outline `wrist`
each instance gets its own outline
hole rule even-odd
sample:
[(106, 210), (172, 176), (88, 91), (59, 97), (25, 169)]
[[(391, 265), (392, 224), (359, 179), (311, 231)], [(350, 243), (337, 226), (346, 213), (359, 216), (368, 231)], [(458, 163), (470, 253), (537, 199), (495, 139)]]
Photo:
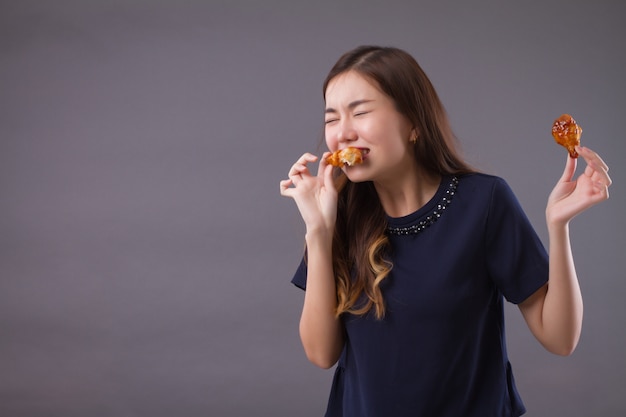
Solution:
[(305, 237), (306, 244), (309, 246), (313, 245), (317, 243), (328, 244), (332, 244), (333, 234), (333, 230), (325, 227), (307, 227)]
[(553, 210), (546, 209), (545, 216), (547, 226), (549, 231), (551, 229), (560, 230), (566, 228), (568, 228), (571, 218), (564, 218), (563, 216), (559, 216), (559, 213)]
[(562, 220), (554, 219), (547, 217), (546, 219), (547, 229), (550, 236), (564, 235), (568, 237), (569, 231), (569, 220)]

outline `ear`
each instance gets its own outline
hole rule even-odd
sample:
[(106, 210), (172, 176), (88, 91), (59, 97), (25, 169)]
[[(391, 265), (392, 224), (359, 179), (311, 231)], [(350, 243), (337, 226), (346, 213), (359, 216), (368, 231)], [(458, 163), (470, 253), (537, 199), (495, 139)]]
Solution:
[(417, 128), (413, 128), (411, 131), (410, 136), (410, 141), (413, 145), (414, 144), (416, 143), (419, 136), (419, 132)]

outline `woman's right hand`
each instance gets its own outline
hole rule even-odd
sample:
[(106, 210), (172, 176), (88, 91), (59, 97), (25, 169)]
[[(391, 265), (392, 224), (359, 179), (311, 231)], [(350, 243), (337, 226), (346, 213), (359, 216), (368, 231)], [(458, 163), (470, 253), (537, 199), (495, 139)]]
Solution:
[(294, 199), (307, 228), (307, 232), (320, 231), (332, 232), (334, 228), (337, 214), (337, 191), (335, 187), (332, 172), (333, 167), (325, 161), (329, 153), (323, 155), (319, 163), (317, 175), (313, 175), (310, 171), (308, 165), (317, 161), (319, 157), (305, 152), (289, 170), (288, 179), (280, 181), (280, 194)]
[(280, 181), (280, 194), (294, 199), (306, 226), (307, 266), (307, 281), (303, 307), (299, 327), (301, 341), (308, 359), (313, 363), (323, 368), (329, 368), (336, 363), (343, 349), (344, 341), (341, 322), (335, 314), (337, 301), (332, 255), (332, 242), (336, 219), (338, 194), (333, 177), (333, 167), (325, 162), (330, 153), (324, 153), (319, 162), (317, 175), (313, 175), (308, 167), (318, 161), (318, 157), (305, 152), (289, 170), (288, 179)]

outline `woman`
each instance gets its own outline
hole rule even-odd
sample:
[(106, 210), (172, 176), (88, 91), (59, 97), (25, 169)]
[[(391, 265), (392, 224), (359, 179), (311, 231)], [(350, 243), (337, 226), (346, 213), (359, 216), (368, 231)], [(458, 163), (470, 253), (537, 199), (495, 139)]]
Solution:
[[(583, 306), (569, 242), (568, 223), (574, 216), (608, 197), (608, 168), (598, 155), (584, 146), (576, 149), (587, 164), (584, 173), (574, 180), (577, 159), (568, 158), (564, 172), (549, 198), (545, 214), (549, 233), (549, 257), (508, 185), (502, 179), (473, 171), (459, 156), (445, 111), (430, 81), (412, 57), (400, 49), (364, 46), (344, 54), (331, 70), (324, 84), (326, 144), (331, 152), (351, 146), (363, 150), (363, 163), (336, 169), (326, 162), (329, 152), (320, 157), (305, 152), (289, 170), (288, 178), (280, 183), (281, 194), (294, 199), (306, 226), (306, 256), (291, 282), (306, 290), (300, 324), (300, 338), (309, 361), (325, 369), (337, 364), (326, 416), (378, 416), (518, 416), (526, 412), (514, 384), (505, 346), (503, 298), (517, 304), (531, 332), (546, 349), (560, 355), (568, 355), (575, 349), (581, 330)], [(319, 165), (315, 176), (309, 168), (315, 162)]]

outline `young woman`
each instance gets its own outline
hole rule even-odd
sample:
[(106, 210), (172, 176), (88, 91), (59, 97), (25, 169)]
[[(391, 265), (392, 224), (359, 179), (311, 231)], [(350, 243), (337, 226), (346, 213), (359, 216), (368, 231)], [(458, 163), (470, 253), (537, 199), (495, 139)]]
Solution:
[[(502, 179), (473, 171), (458, 155), (447, 116), (430, 81), (414, 59), (403, 50), (364, 45), (343, 55), (331, 70), (324, 84), (326, 144), (331, 152), (351, 146), (363, 150), (363, 163), (337, 169), (327, 163), (328, 151), (320, 158), (307, 152), (298, 159), (280, 185), (281, 194), (294, 199), (306, 226), (306, 255), (291, 282), (306, 291), (300, 322), (300, 337), (309, 361), (325, 369), (337, 364), (326, 416), (354, 417), (441, 416), (460, 417), (518, 416), (526, 412), (515, 387), (505, 345), (503, 298), (517, 304), (531, 332), (546, 349), (560, 355), (569, 355), (577, 344), (581, 329), (583, 306), (569, 242), (568, 223), (575, 215), (608, 198), (608, 167), (596, 153), (582, 146), (576, 149), (588, 165), (578, 178), (574, 178), (577, 159), (568, 158), (563, 175), (549, 197), (546, 213), (550, 250), (545, 250), (509, 187)], [(311, 164), (318, 164), (316, 175), (311, 172)]]

